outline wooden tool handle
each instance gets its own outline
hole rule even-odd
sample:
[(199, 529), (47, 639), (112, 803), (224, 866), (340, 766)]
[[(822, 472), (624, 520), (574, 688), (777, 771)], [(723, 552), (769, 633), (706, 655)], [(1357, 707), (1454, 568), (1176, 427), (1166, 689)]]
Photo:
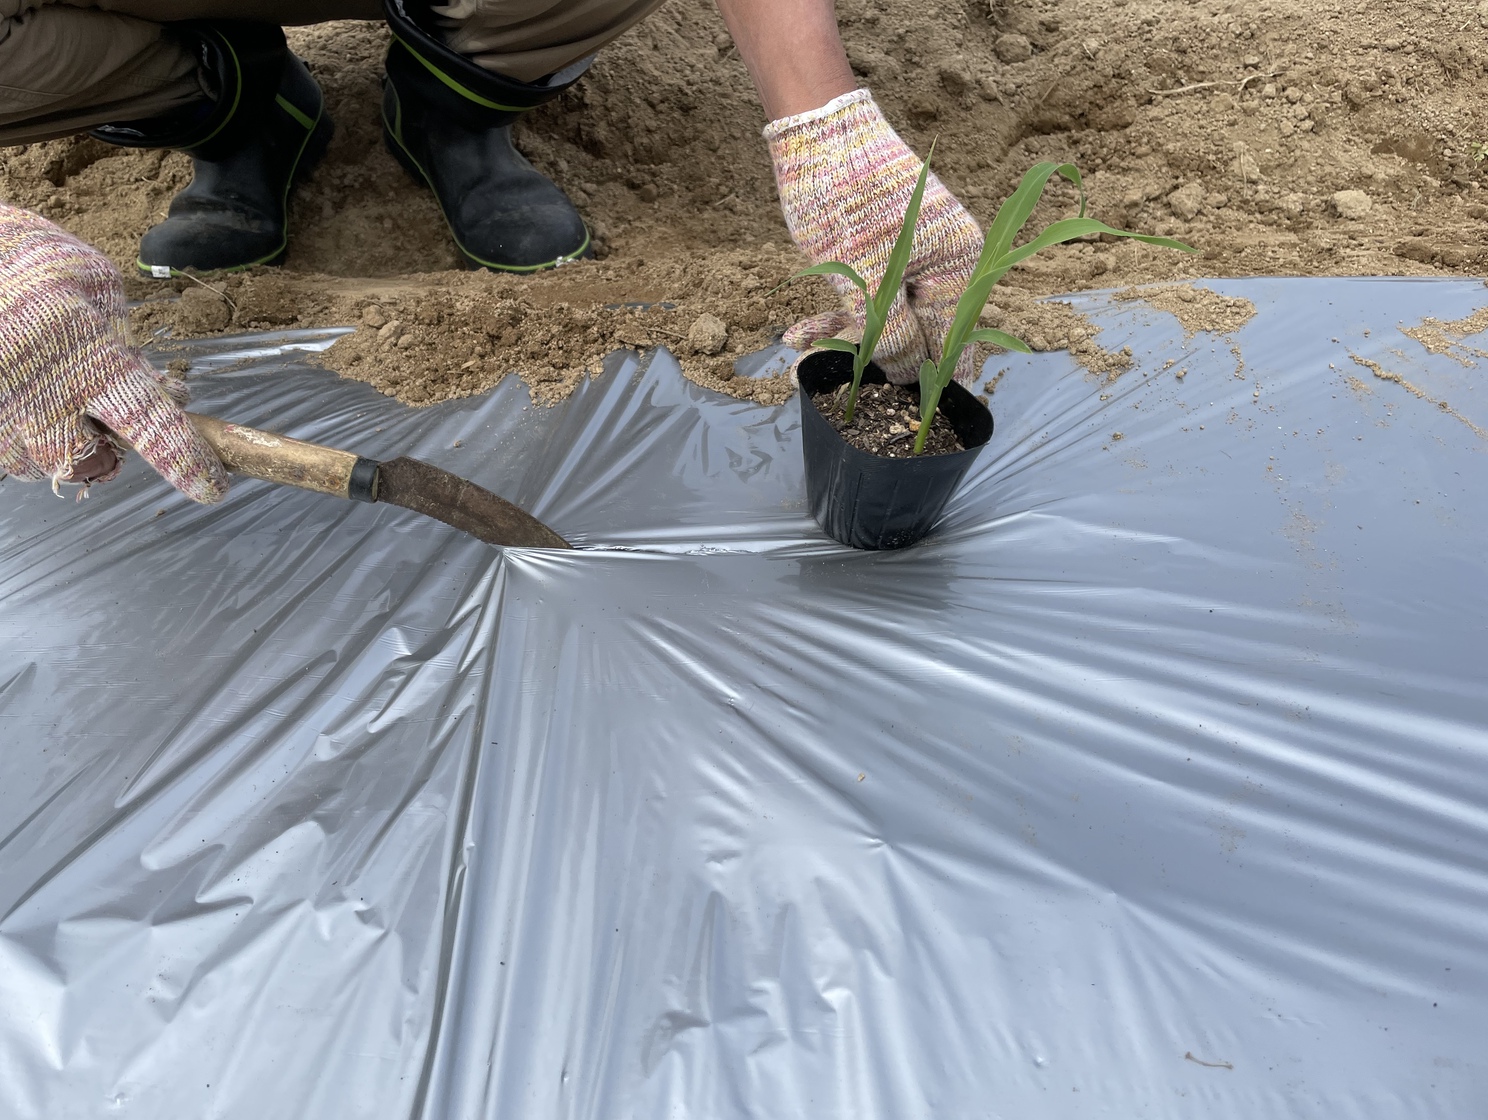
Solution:
[(535, 548), (572, 548), (567, 541), (517, 506), (471, 482), (419, 460), (402, 457), (382, 463), (347, 452), (189, 412), (187, 418), (230, 472), (347, 499), (372, 503), (380, 501), (429, 516), (491, 544)]
[(343, 498), (371, 502), (377, 501), (378, 466), (375, 461), (347, 452), (228, 422), (202, 414), (186, 413), (192, 424), (230, 472)]

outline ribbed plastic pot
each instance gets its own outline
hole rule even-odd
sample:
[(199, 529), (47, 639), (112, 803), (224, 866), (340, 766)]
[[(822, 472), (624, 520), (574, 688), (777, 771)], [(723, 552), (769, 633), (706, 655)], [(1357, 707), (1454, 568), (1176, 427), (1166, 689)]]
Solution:
[[(937, 411), (951, 424), (966, 450), (945, 454), (890, 458), (864, 451), (850, 445), (818, 410), (811, 397), (852, 381), (852, 355), (838, 351), (820, 350), (808, 354), (797, 367), (801, 407), (806, 486), (812, 514), (829, 537), (858, 549), (897, 549), (916, 543), (931, 531), (956, 488), (993, 432), (993, 420), (989, 409), (961, 385), (953, 383), (943, 391)], [(864, 374), (863, 384), (885, 384), (883, 372), (871, 363)]]

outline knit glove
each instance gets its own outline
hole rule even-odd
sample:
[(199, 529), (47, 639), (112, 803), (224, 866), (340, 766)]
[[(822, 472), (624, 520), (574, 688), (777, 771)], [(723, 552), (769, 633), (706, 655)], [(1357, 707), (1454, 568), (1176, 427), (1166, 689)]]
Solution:
[[(181, 411), (187, 395), (182, 381), (159, 374), (127, 338), (125, 300), (120, 276), (109, 258), (36, 214), (0, 203), (0, 473), (28, 480), (51, 479), (55, 492), (62, 481), (104, 482), (118, 475), (124, 451), (116, 432), (175, 487), (197, 502), (217, 502), (227, 490), (227, 472)], [(97, 453), (94, 463), (118, 458), (104, 474), (75, 479), (74, 468)]]
[[(884, 273), (923, 163), (890, 127), (867, 89), (861, 89), (833, 100), (819, 109), (772, 122), (765, 128), (786, 223), (796, 244), (815, 264), (835, 259), (853, 267), (874, 291)], [(971, 275), (982, 246), (982, 235), (974, 219), (933, 174), (929, 176), (902, 291), (894, 302), (874, 359), (893, 383), (914, 383), (924, 359), (939, 360), (942, 340), (953, 319), (955, 306)], [(846, 278), (827, 276), (848, 308), (807, 319), (786, 332), (784, 343), (798, 350), (821, 338), (862, 328), (865, 299), (863, 293)], [(956, 378), (965, 381), (975, 370), (970, 347), (957, 368)]]

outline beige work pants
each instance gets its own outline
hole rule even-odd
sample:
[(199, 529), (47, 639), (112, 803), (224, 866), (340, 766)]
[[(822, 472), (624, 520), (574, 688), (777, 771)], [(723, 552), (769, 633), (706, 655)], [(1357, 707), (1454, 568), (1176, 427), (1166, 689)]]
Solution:
[[(107, 122), (146, 119), (201, 96), (194, 58), (163, 25), (180, 20), (231, 19), (302, 25), (337, 19), (380, 19), (381, 0), (0, 0), (0, 145), (27, 143), (73, 134)], [(660, 5), (663, 0), (454, 0), (433, 10), (445, 18), (448, 45), (487, 68), (520, 81), (534, 81), (596, 52)]]

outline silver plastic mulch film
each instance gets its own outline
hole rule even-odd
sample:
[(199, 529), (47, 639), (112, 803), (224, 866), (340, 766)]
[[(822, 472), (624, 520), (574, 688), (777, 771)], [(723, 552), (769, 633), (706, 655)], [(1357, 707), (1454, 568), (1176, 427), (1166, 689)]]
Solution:
[(555, 409), (535, 408), (514, 377), (489, 396), (413, 411), (301, 362), (327, 335), (223, 340), (191, 347), (198, 409), (379, 457), (416, 454), (505, 493), (584, 548), (572, 553), (497, 551), (415, 515), (240, 481), (219, 508), (193, 508), (137, 463), (81, 506), (9, 480), (0, 491), (0, 1118), (707, 1118), (1468, 1117), (1488, 1101), (1488, 572), (1488, 382), (1470, 345), (1431, 355), (1397, 325), (1463, 316), (1488, 301), (1466, 282), (1259, 280), (1214, 285), (1260, 307), (1234, 340), (1185, 335), (1165, 312), (1081, 296), (1109, 348), (1131, 344), (1138, 368), (1103, 386), (1056, 354), (1010, 358), (993, 400), (998, 429), (935, 536), (902, 554), (853, 554), (826, 541), (804, 511), (796, 404), (768, 410), (684, 382), (667, 356), (622, 360)]

